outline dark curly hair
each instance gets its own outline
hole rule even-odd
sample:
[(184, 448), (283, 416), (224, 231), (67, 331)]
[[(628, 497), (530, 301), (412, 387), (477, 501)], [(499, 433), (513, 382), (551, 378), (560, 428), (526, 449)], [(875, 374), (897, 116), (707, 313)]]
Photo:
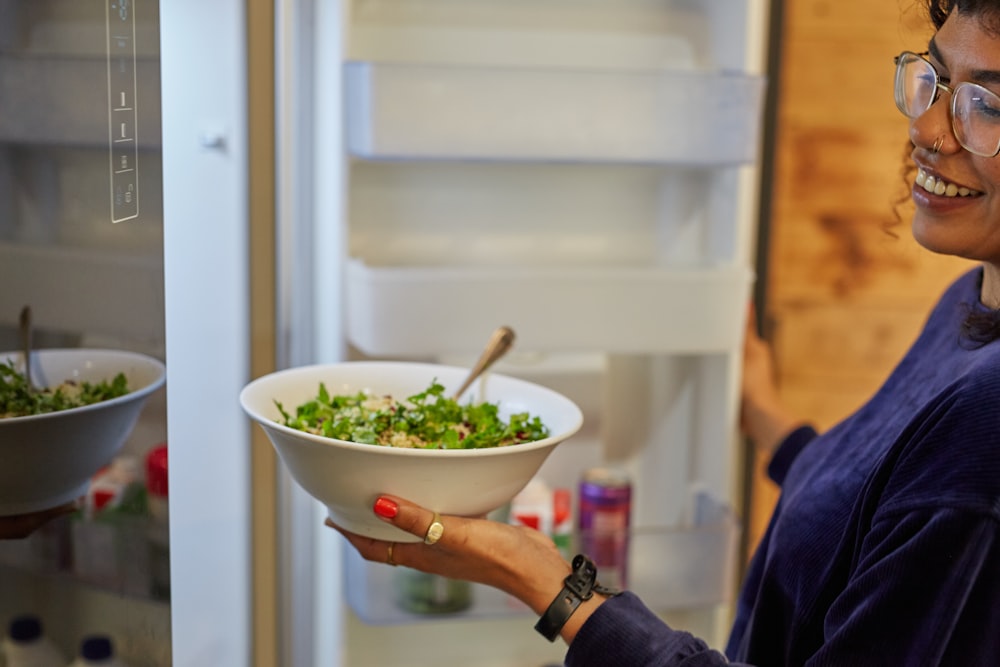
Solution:
[(1000, 4), (995, 0), (926, 0), (929, 17), (935, 29), (939, 29), (953, 10), (957, 10), (962, 15), (978, 17), (985, 29), (1000, 36)]

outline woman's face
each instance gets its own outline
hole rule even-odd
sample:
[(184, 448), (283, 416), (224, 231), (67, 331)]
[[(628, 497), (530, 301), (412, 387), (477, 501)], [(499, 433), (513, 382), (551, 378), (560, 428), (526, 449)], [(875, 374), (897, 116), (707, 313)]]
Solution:
[[(983, 157), (964, 150), (953, 133), (950, 113), (951, 93), (942, 91), (937, 101), (923, 114), (910, 122), (910, 137), (915, 147), (912, 157), (921, 173), (917, 178), (941, 194), (935, 194), (915, 183), (911, 194), (917, 208), (912, 227), (915, 239), (924, 247), (938, 253), (959, 256), (1000, 266), (1000, 157)], [(953, 12), (930, 42), (928, 59), (935, 66), (942, 83), (951, 87), (966, 81), (980, 84), (1000, 95), (1000, 38), (983, 29), (976, 17), (961, 16)], [(934, 146), (938, 140), (941, 148), (935, 153)], [(953, 183), (961, 194), (954, 195), (956, 188), (948, 188)], [(972, 192), (967, 196), (961, 196), (967, 190)], [(925, 181), (923, 175), (934, 177)]]

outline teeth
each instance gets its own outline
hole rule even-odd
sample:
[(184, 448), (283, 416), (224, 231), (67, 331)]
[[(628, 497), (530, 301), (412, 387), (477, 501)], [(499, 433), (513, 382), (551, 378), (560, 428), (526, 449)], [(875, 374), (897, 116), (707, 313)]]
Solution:
[(917, 185), (922, 187), (928, 192), (941, 196), (950, 197), (954, 197), (958, 196), (963, 197), (979, 194), (979, 193), (968, 188), (958, 186), (928, 174), (923, 169), (918, 169), (917, 175), (915, 181)]

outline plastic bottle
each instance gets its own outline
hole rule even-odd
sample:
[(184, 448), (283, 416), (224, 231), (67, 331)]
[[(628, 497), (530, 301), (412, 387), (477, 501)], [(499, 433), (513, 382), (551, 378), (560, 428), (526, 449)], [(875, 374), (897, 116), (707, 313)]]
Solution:
[(565, 558), (571, 559), (573, 530), (572, 497), (571, 490), (564, 488), (550, 488), (542, 479), (535, 477), (511, 501), (509, 524), (522, 525), (539, 530), (549, 535)]
[(84, 637), (81, 642), (78, 656), (68, 667), (128, 667), (128, 665), (116, 656), (112, 639), (106, 635), (96, 634)]
[(13, 618), (10, 622), (7, 635), (4, 639), (2, 647), (3, 663), (6, 667), (65, 667), (66, 661), (65, 656), (45, 633), (41, 620), (37, 616), (26, 614)]

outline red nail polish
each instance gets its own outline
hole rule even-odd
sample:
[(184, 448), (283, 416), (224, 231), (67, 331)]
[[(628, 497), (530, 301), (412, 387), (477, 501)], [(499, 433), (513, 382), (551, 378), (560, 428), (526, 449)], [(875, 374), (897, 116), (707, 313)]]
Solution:
[(374, 504), (374, 512), (379, 516), (390, 519), (396, 516), (399, 508), (397, 503), (385, 497), (379, 497)]

